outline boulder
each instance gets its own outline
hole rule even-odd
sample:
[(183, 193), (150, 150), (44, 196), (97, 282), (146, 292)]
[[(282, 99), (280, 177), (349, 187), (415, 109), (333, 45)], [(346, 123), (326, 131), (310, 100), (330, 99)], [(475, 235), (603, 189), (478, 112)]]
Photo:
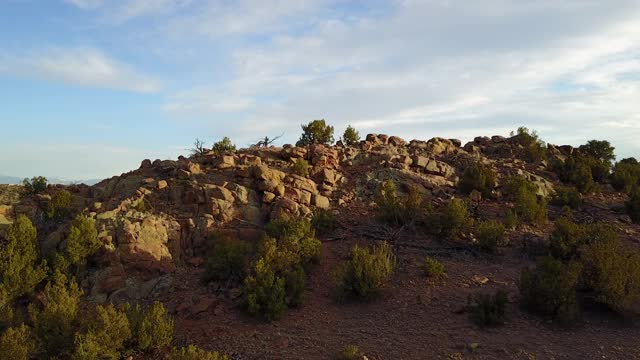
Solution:
[(227, 169), (235, 167), (235, 157), (232, 155), (222, 155), (217, 159), (216, 163), (216, 167), (219, 169)]
[(327, 209), (330, 207), (330, 202), (329, 198), (326, 197), (319, 194), (315, 194), (313, 197), (312, 201), (312, 205), (318, 208)]
[(405, 140), (399, 137), (395, 136), (390, 136), (388, 142), (389, 144), (395, 146), (403, 146), (406, 144)]
[(148, 273), (165, 273), (173, 271), (175, 268), (172, 259), (172, 255), (168, 249), (169, 237), (169, 233), (168, 228), (171, 224), (167, 221), (156, 216), (149, 216), (140, 221), (132, 221), (129, 219), (123, 219), (117, 235), (118, 243), (117, 251), (124, 266)]

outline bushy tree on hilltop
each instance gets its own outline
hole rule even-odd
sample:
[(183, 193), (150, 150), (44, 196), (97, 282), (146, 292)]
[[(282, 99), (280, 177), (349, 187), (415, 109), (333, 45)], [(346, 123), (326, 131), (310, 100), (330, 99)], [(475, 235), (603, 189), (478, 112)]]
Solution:
[(236, 151), (236, 147), (235, 144), (233, 144), (229, 138), (225, 136), (223, 139), (213, 144), (212, 150), (216, 156), (223, 155), (227, 153), (234, 152)]
[(25, 178), (22, 183), (24, 187), (27, 194), (36, 194), (44, 192), (47, 188), (48, 182), (47, 178), (41, 176), (37, 176), (30, 179)]
[(360, 141), (360, 136), (357, 130), (350, 125), (346, 128), (346, 129), (343, 135), (342, 139), (345, 145), (349, 146), (353, 146), (357, 145)]
[(329, 145), (334, 142), (333, 133), (334, 135), (334, 130), (333, 126), (327, 125), (324, 119), (319, 120), (314, 120), (310, 122), (306, 125), (302, 125), (303, 132), (300, 138), (296, 144), (296, 146), (304, 146), (316, 144), (320, 144)]

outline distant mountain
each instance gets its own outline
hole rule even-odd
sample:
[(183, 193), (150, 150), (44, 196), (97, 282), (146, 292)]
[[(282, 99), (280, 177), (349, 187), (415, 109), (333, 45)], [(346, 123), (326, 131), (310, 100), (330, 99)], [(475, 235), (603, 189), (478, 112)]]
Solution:
[[(76, 184), (80, 184), (93, 185), (103, 180), (101, 179), (97, 179), (77, 180), (58, 178), (53, 177), (51, 178), (47, 178), (49, 183), (54, 184), (61, 184), (65, 185)], [(4, 176), (0, 175), (0, 184), (21, 184), (23, 179), (18, 177), (10, 176)]]

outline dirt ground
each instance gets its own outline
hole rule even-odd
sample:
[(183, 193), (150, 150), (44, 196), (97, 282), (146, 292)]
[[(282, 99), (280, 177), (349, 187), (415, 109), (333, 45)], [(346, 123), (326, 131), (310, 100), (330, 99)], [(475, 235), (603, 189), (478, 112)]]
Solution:
[[(429, 236), (416, 233), (403, 233), (403, 246), (396, 247), (398, 259), (397, 270), (392, 281), (379, 298), (370, 302), (338, 303), (332, 296), (332, 272), (354, 244), (370, 245), (374, 242), (366, 237), (350, 236), (324, 239), (322, 258), (318, 267), (309, 277), (303, 307), (296, 309), (289, 309), (281, 320), (269, 324), (244, 315), (238, 305), (239, 299), (231, 300), (228, 293), (212, 292), (212, 286), (203, 286), (200, 280), (202, 270), (195, 268), (181, 268), (175, 275), (173, 291), (163, 294), (161, 299), (174, 311), (176, 319), (176, 338), (179, 343), (194, 343), (206, 349), (227, 353), (234, 359), (331, 359), (346, 345), (355, 344), (370, 359), (640, 359), (640, 327), (628, 320), (600, 309), (583, 313), (579, 322), (571, 327), (566, 327), (522, 310), (518, 302), (517, 284), (521, 268), (532, 262), (522, 253), (522, 244), (515, 239), (513, 246), (497, 255), (482, 255), (466, 252), (443, 253), (436, 257), (444, 263), (448, 277), (440, 282), (426, 279), (419, 267), (421, 260), (432, 249), (437, 249), (439, 242)], [(507, 310), (507, 323), (503, 326), (484, 329), (474, 324), (464, 310), (470, 294), (477, 292), (493, 293), (498, 287), (508, 290), (510, 301)], [(181, 314), (178, 307), (189, 298), (193, 304), (204, 298), (215, 298), (215, 305), (200, 314)], [(354, 217), (342, 220), (354, 225)], [(489, 278), (487, 283), (480, 284), (481, 277)], [(511, 234), (517, 240), (523, 234)]]

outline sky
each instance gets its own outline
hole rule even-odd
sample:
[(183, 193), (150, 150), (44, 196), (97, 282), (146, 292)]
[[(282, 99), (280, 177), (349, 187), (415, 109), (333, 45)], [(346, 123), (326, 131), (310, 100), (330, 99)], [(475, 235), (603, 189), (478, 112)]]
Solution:
[(383, 133), (410, 139), (427, 139), (438, 136), (468, 141), (479, 135), (506, 135), (520, 125), (534, 129), (549, 143), (579, 145), (591, 139), (607, 139), (615, 146), (618, 159), (640, 154), (640, 0), (352, 0), (0, 0), (0, 175), (27, 177), (38, 175), (76, 179), (106, 178), (137, 168), (143, 158), (174, 159), (187, 152), (196, 137), (210, 144), (228, 135), (241, 148), (262, 138), (284, 134), (280, 143), (294, 143), (300, 135), (300, 124), (323, 118), (335, 127), (337, 138), (350, 123), (362, 134)]

